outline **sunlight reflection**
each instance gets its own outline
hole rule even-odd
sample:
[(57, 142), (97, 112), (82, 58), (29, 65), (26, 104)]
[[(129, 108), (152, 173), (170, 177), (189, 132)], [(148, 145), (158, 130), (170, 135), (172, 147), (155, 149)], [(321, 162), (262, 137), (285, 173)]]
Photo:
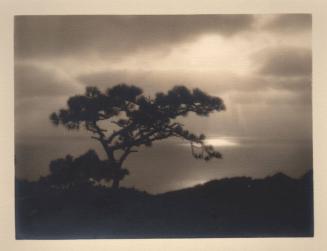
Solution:
[[(209, 138), (205, 140), (205, 144), (210, 145), (214, 147), (229, 147), (240, 146), (240, 143), (235, 139), (222, 137), (218, 138), (214, 137), (213, 138)], [(183, 146), (189, 146), (189, 143), (182, 143)]]
[(182, 180), (175, 184), (174, 185), (170, 190), (176, 190), (188, 188), (193, 187), (198, 185), (202, 185), (210, 180), (211, 179), (200, 178), (202, 179), (194, 179), (186, 180)]
[(211, 145), (215, 147), (216, 146), (237, 146), (240, 144), (234, 140), (226, 138), (210, 138), (206, 140), (205, 139), (205, 143), (209, 145)]

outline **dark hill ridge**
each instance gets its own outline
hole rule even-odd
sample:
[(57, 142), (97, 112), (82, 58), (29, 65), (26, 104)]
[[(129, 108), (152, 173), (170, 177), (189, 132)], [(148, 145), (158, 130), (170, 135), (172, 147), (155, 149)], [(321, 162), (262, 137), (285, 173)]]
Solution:
[[(282, 173), (278, 173), (272, 176), (269, 176), (263, 179), (255, 179), (248, 177), (241, 177), (225, 178), (218, 180), (212, 180), (202, 184), (197, 185), (193, 187), (168, 192), (157, 195), (159, 197), (165, 197), (186, 196), (187, 194), (194, 195), (202, 193), (209, 195), (210, 193), (214, 193), (216, 195), (225, 195), (231, 198), (230, 193), (236, 192), (238, 193), (234, 195), (241, 194), (246, 193), (259, 192), (256, 190), (269, 191), (278, 190), (287, 186), (291, 189), (301, 188), (308, 187), (306, 188), (312, 187), (312, 171), (309, 171), (299, 179), (294, 179)], [(225, 190), (225, 189), (229, 189), (227, 195)], [(283, 194), (289, 192), (291, 191), (283, 191)]]
[(204, 184), (193, 187), (165, 193), (157, 195), (153, 195), (130, 188), (121, 188), (117, 192), (105, 187), (96, 187), (88, 185), (65, 191), (60, 191), (52, 189), (46, 184), (39, 182), (32, 182), (16, 181), (16, 234), (18, 239), (61, 239), (84, 238), (167, 238), (202, 237), (254, 237), (313, 236), (313, 228), (312, 170), (300, 179), (293, 179), (281, 173), (262, 179), (253, 179), (245, 177), (231, 178), (210, 181)]

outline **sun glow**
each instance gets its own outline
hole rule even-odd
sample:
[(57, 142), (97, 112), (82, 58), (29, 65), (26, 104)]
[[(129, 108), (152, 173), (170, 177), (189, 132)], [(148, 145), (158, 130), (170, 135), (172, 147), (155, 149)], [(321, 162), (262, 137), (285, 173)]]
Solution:
[[(241, 144), (234, 139), (226, 138), (209, 138), (204, 141), (205, 144), (210, 145), (214, 147), (233, 147), (238, 146)], [(189, 143), (184, 143), (181, 145), (188, 146), (189, 146)], [(196, 144), (193, 145), (197, 146)]]
[(209, 145), (211, 145), (215, 147), (216, 146), (229, 146), (227, 147), (238, 146), (239, 144), (239, 143), (233, 140), (226, 138), (210, 138), (206, 140), (205, 139), (205, 143)]

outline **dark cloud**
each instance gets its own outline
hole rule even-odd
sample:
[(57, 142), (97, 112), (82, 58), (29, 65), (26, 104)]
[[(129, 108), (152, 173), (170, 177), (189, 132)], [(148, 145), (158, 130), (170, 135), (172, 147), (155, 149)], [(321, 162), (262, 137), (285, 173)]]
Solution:
[(300, 32), (307, 31), (311, 31), (312, 22), (312, 18), (311, 14), (281, 14), (276, 17), (271, 21), (266, 24), (263, 28), (269, 30), (277, 32), (285, 33)]
[(254, 20), (253, 15), (159, 15), (153, 16), (150, 15), (146, 16), (16, 16), (15, 21), (15, 56), (19, 58), (24, 57), (50, 57), (67, 56), (82, 53), (94, 52), (100, 55), (106, 53), (114, 58), (119, 58), (129, 53), (146, 48), (167, 48), (174, 44), (191, 40), (205, 33), (216, 33), (225, 36), (230, 36), (250, 28)]
[(40, 66), (41, 67), (31, 64), (15, 64), (15, 95), (18, 100), (21, 98), (44, 96), (49, 96), (68, 95), (77, 91), (79, 87), (72, 83), (72, 80), (61, 74), (54, 69), (51, 69)]
[(259, 73), (264, 75), (289, 77), (294, 76), (310, 76), (312, 71), (312, 54), (311, 50), (307, 48), (293, 47), (280, 47), (276, 48), (271, 48), (265, 49), (257, 54), (254, 59), (259, 67)]

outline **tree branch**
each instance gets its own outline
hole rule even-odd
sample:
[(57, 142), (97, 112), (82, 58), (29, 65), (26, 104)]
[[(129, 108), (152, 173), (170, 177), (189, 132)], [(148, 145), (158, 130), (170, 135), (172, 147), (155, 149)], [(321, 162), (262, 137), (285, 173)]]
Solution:
[(131, 150), (132, 147), (129, 147), (129, 148), (125, 150), (125, 151), (119, 159), (119, 164), (122, 164), (129, 154), (135, 152), (139, 152), (135, 150)]

